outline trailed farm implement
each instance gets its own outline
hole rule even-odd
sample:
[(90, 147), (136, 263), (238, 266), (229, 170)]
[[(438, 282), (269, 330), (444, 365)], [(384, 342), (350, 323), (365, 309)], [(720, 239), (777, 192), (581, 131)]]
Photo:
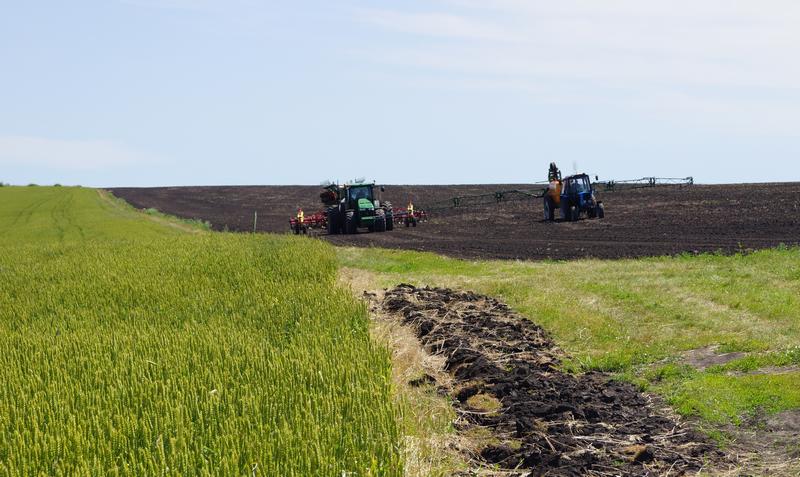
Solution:
[[(417, 223), (427, 220), (427, 214), (422, 210), (416, 210), (411, 202), (406, 208), (395, 208), (388, 202), (375, 197), (375, 184), (360, 182), (342, 185), (330, 184), (325, 186), (320, 198), (326, 209), (306, 216), (302, 209), (298, 209), (298, 213), (289, 220), (291, 230), (296, 234), (306, 234), (312, 229), (326, 230), (330, 234), (356, 234), (361, 228), (373, 232), (381, 232), (393, 230), (396, 224), (416, 227)], [(379, 191), (383, 192), (385, 188), (381, 187)]]
[(601, 181), (593, 183), (595, 187), (609, 192), (623, 190), (649, 188), (663, 186), (690, 186), (694, 184), (694, 180), (692, 176), (684, 178), (669, 178), (651, 177), (629, 180), (617, 180)]
[(591, 181), (590, 176), (586, 174), (577, 174), (563, 178), (555, 163), (551, 163), (547, 181), (536, 183), (532, 189), (516, 189), (497, 191), (492, 193), (460, 196), (426, 205), (424, 210), (431, 211), (489, 206), (506, 202), (519, 201), (544, 200), (544, 220), (553, 221), (558, 214), (562, 220), (569, 221), (578, 220), (582, 215), (591, 218), (603, 218), (605, 213), (604, 204), (595, 197), (598, 191), (609, 192), (645, 188), (669, 186), (690, 186), (694, 184), (693, 177), (679, 178), (670, 178), (648, 177), (630, 180)]

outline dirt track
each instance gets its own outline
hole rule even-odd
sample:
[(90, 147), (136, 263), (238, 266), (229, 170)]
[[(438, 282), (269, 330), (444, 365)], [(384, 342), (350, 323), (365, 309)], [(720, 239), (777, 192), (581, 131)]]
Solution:
[[(784, 183), (653, 188), (601, 194), (607, 210), (605, 220), (584, 220), (578, 223), (543, 223), (540, 201), (513, 202), (472, 209), (457, 209), (433, 213), (429, 221), (414, 229), (399, 228), (387, 233), (328, 237), (334, 244), (425, 250), (464, 258), (564, 259), (584, 257), (613, 258), (661, 255), (689, 252), (731, 251), (771, 247), (780, 244), (800, 244), (800, 183)], [(215, 229), (250, 231), (253, 226), (253, 211), (258, 211), (258, 231), (287, 232), (289, 217), (301, 206), (308, 212), (319, 209), (318, 196), (321, 188), (314, 186), (220, 186), (216, 187), (120, 188), (110, 190), (140, 209), (151, 207), (185, 218), (199, 218), (210, 221)], [(488, 193), (499, 190), (533, 187), (528, 185), (465, 185), (461, 186), (388, 186), (383, 198), (398, 206), (412, 200), (418, 207), (460, 195)]]
[(476, 452), (484, 463), (518, 471), (510, 475), (601, 476), (682, 475), (696, 471), (712, 462), (722, 463), (721, 454), (706, 438), (685, 425), (650, 397), (641, 393), (631, 384), (612, 381), (609, 376), (599, 373), (572, 375), (559, 371), (558, 365), (563, 355), (541, 328), (492, 298), (471, 293), (401, 285), (386, 292), (379, 305), (385, 313), (411, 328), (428, 353), (445, 357), (444, 370), (452, 376), (453, 384), (444, 387), (433, 378), (415, 381), (414, 385), (434, 385), (451, 397), (462, 418), (462, 432), (468, 432), (476, 427), (488, 430), (494, 438)]

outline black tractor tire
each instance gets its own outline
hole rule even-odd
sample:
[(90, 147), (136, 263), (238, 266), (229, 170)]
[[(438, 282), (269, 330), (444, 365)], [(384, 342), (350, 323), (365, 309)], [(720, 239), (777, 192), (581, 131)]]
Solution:
[(578, 207), (574, 206), (573, 205), (570, 209), (570, 220), (573, 221), (577, 222), (580, 218), (580, 211)]
[(604, 218), (604, 205), (601, 203), (600, 202), (597, 206), (597, 218), (602, 219)]
[(377, 213), (374, 224), (374, 232), (386, 232), (386, 218), (385, 214), (382, 210)]
[(551, 222), (555, 220), (555, 203), (552, 197), (547, 194), (544, 198), (544, 220)]
[(589, 219), (593, 219), (596, 218), (597, 212), (597, 206), (593, 206), (593, 207), (588, 208), (587, 212), (587, 216)]
[(345, 217), (345, 227), (344, 225), (345, 234), (357, 234), (357, 219), (354, 211), (347, 211)]
[(394, 222), (393, 209), (390, 201), (386, 201), (382, 203), (382, 207), (384, 211), (385, 216), (386, 230), (390, 231), (394, 229)]
[(340, 233), (340, 216), (339, 212), (338, 207), (332, 207), (327, 210), (327, 231), (329, 235), (336, 235)]

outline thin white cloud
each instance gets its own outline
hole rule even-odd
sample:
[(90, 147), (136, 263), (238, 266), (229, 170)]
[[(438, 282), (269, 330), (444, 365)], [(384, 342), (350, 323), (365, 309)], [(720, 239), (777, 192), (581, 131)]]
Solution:
[(28, 166), (52, 168), (66, 170), (97, 170), (110, 167), (146, 164), (156, 162), (155, 158), (131, 150), (114, 142), (98, 140), (65, 140), (25, 136), (0, 136), (0, 165), (9, 166)]
[[(583, 78), (649, 80), (656, 78), (687, 83), (708, 83), (797, 88), (800, 81), (800, 34), (800, 2), (771, 0), (756, 7), (750, 2), (708, 0), (661, 2), (622, 1), (592, 2), (574, 0), (557, 2), (500, 0), (496, 1), (459, 1), (460, 9), (421, 13), (386, 10), (357, 11), (357, 17), (383, 29), (422, 36), (483, 40), (479, 47), (432, 41), (415, 50), (419, 55), (415, 65), (429, 67), (433, 63), (446, 70), (452, 66), (478, 74), (549, 74)], [(413, 66), (416, 60), (407, 55), (406, 61)]]
[[(677, 118), (699, 114), (699, 119), (712, 123), (750, 125), (761, 131), (774, 122), (784, 135), (789, 128), (783, 121), (797, 118), (800, 97), (800, 3), (793, 0), (767, 0), (760, 2), (737, 0), (680, 0), (645, 2), (638, 0), (558, 0), (442, 0), (431, 3), (430, 11), (374, 10), (356, 12), (356, 19), (383, 30), (398, 33), (398, 41), (366, 47), (360, 51), (362, 59), (404, 68), (417, 75), (424, 71), (436, 78), (446, 77), (456, 86), (475, 84), (520, 85), (520, 91), (535, 91), (537, 97), (555, 96), (564, 101), (564, 84), (580, 84), (583, 90), (575, 98), (576, 103), (606, 102), (605, 87), (635, 92), (623, 101), (635, 110), (659, 108), (663, 115)], [(422, 41), (407, 42), (412, 35)], [(720, 92), (706, 98), (707, 91)], [(731, 121), (730, 114), (741, 115)]]

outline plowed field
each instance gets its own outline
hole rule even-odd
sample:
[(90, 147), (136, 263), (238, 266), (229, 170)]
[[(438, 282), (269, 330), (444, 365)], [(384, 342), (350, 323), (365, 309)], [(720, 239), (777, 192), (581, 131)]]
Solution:
[[(388, 233), (325, 237), (335, 244), (433, 251), (451, 256), (469, 258), (537, 259), (564, 259), (584, 257), (617, 258), (720, 251), (731, 252), (800, 243), (800, 183), (774, 184), (702, 185), (631, 190), (599, 194), (606, 207), (606, 218), (602, 220), (583, 220), (577, 223), (543, 223), (541, 200), (513, 202), (474, 208), (439, 211), (430, 214), (430, 220), (416, 228), (399, 227)], [(319, 209), (319, 186), (215, 186), (208, 187), (118, 188), (110, 191), (139, 208), (151, 208), (182, 217), (209, 220), (217, 230), (252, 231), (254, 212), (258, 212), (257, 230), (269, 232), (288, 232), (288, 219), (300, 206), (308, 213)], [(383, 198), (398, 206), (413, 201), (418, 208), (459, 195), (490, 193), (499, 190), (535, 187), (530, 185), (456, 185), (452, 186), (387, 186)]]

